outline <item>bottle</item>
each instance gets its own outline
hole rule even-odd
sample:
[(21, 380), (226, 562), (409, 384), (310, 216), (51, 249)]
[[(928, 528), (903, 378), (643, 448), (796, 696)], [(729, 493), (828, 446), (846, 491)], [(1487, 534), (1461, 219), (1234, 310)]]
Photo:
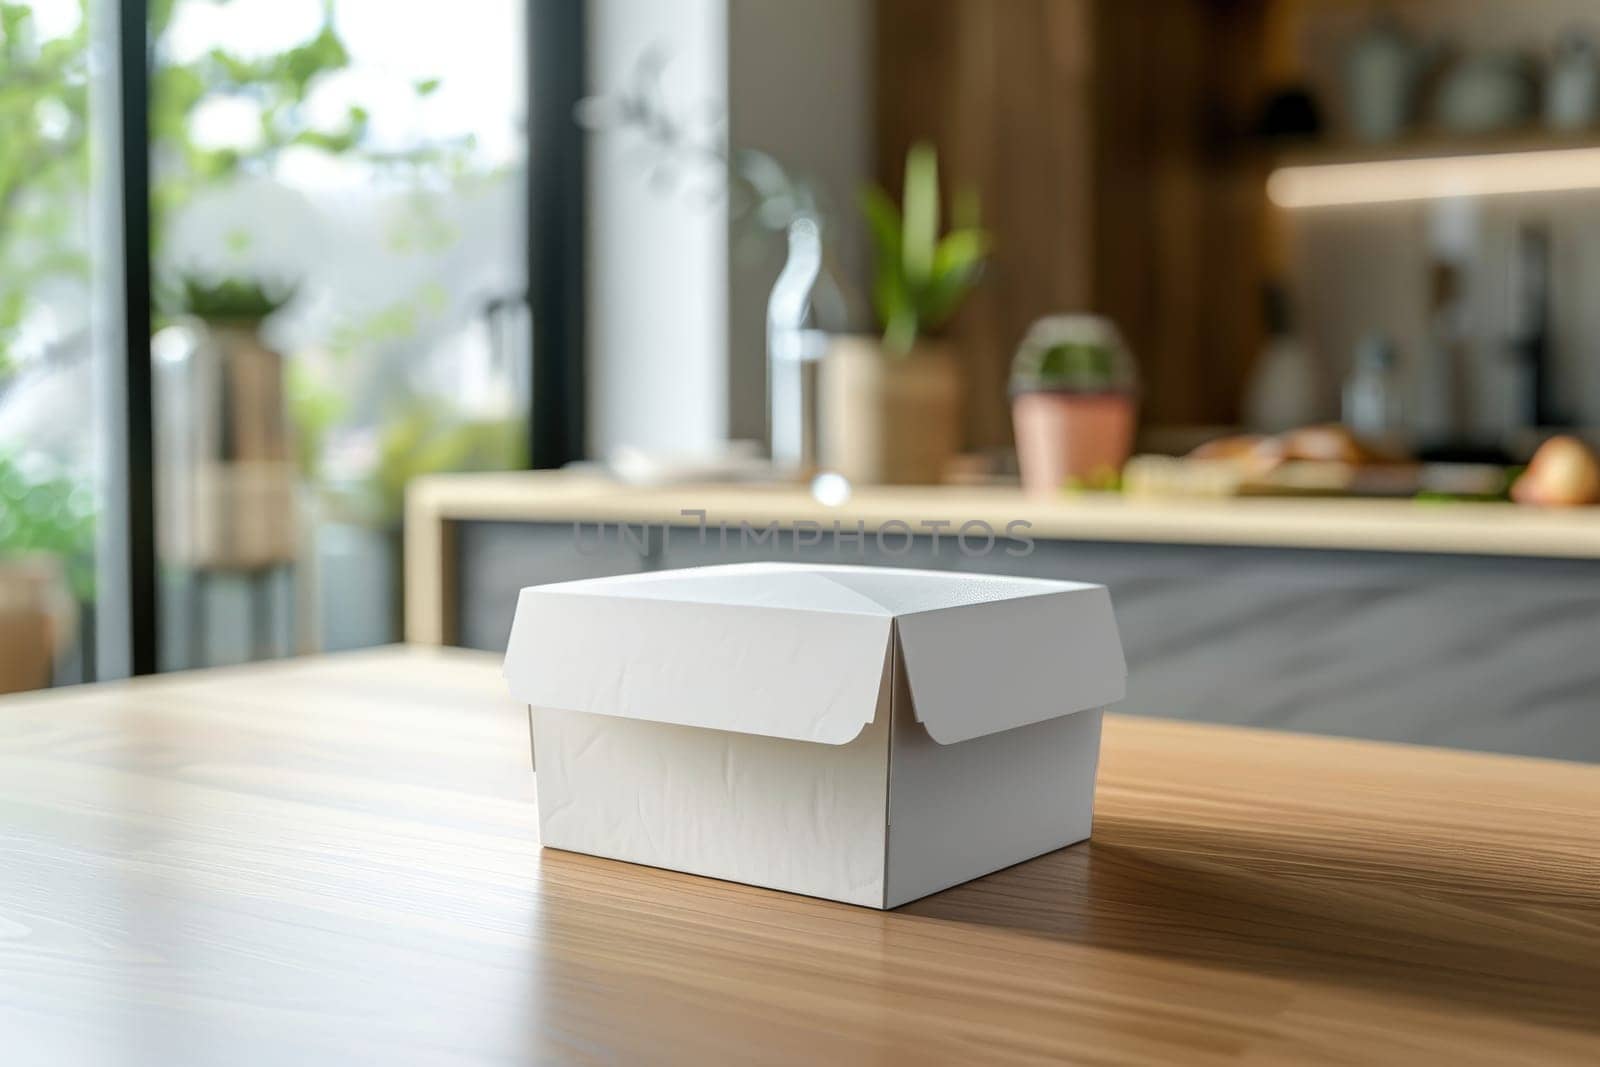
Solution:
[(1287, 294), (1281, 283), (1269, 282), (1263, 289), (1264, 311), (1269, 336), (1251, 374), (1244, 400), (1244, 411), (1250, 429), (1266, 433), (1278, 433), (1313, 423), (1318, 419), (1318, 373), (1311, 351), (1294, 331)]
[(1600, 115), (1600, 58), (1591, 39), (1580, 31), (1571, 30), (1561, 38), (1549, 63), (1545, 81), (1545, 122), (1550, 129), (1566, 132), (1578, 131), (1593, 126)]
[(1342, 421), (1352, 431), (1381, 447), (1403, 444), (1405, 424), (1405, 407), (1399, 382), (1395, 349), (1386, 338), (1372, 334), (1358, 344), (1352, 369), (1344, 384), (1342, 396)]
[(774, 472), (781, 477), (809, 477), (817, 471), (820, 453), (820, 363), (828, 353), (832, 339), (846, 335), (863, 320), (862, 305), (852, 287), (844, 282), (821, 218), (801, 212), (787, 226), (787, 252), (785, 262), (769, 293), (766, 321), (768, 446)]
[(815, 464), (817, 450), (813, 408), (815, 361), (826, 347), (826, 338), (816, 327), (814, 294), (824, 263), (821, 227), (816, 219), (804, 216), (792, 220), (787, 232), (787, 259), (769, 295), (767, 311), (768, 430), (770, 455), (776, 471), (783, 475), (807, 474)]
[(1562, 425), (1552, 403), (1550, 321), (1550, 232), (1543, 224), (1526, 224), (1520, 227), (1509, 279), (1512, 300), (1510, 336), (1508, 344), (1509, 370), (1509, 428), (1513, 430)]
[(1432, 267), (1427, 346), (1417, 396), (1415, 424), (1423, 445), (1446, 450), (1459, 444), (1468, 435), (1471, 424), (1469, 343), (1466, 302), (1464, 298), (1461, 267), (1453, 263), (1436, 260)]

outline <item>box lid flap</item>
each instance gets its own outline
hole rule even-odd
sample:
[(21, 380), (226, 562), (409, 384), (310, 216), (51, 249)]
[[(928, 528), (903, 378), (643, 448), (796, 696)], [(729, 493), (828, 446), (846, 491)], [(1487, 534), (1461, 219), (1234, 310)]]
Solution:
[(1119, 701), (1125, 696), (1126, 667), (1108, 592), (1102, 585), (1012, 579), (1032, 585), (1032, 591), (1015, 585), (1009, 599), (985, 599), (933, 607), (900, 615), (895, 622), (916, 717), (937, 743), (951, 744)]
[(867, 569), (838, 566), (813, 566), (779, 563), (745, 563), (625, 574), (545, 585), (537, 588), (579, 595), (785, 608), (793, 610), (884, 615), (893, 613), (869, 593), (859, 592), (845, 580), (850, 572)]
[(838, 745), (852, 741), (875, 716), (890, 647), (892, 616), (869, 600), (804, 568), (719, 567), (693, 572), (662, 572), (527, 588), (521, 592), (506, 655), (505, 673), (515, 698), (531, 705)]

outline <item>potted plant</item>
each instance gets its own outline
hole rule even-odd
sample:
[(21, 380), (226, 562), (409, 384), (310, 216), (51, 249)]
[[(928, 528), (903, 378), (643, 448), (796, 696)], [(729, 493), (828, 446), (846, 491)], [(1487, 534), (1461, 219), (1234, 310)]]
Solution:
[(51, 685), (57, 660), (73, 641), (79, 605), (93, 602), (94, 497), (90, 485), (70, 475), (41, 454), (0, 446), (0, 694)]
[(1014, 358), (1011, 376), (1013, 422), (1023, 489), (1032, 494), (1050, 494), (1072, 486), (1108, 487), (1114, 484), (1132, 449), (1137, 409), (1137, 376), (1134, 363), (1118, 330), (1108, 319), (1086, 315), (1067, 315), (1042, 318), (1029, 329)]
[(920, 142), (907, 152), (902, 203), (899, 207), (881, 188), (868, 188), (860, 201), (872, 235), (876, 260), (872, 298), (882, 337), (835, 337), (821, 363), (819, 384), (822, 461), (824, 465), (859, 483), (929, 484), (940, 481), (961, 440), (961, 374), (950, 347), (927, 337), (956, 311), (977, 282), (988, 253), (989, 237), (977, 224), (974, 198), (959, 198), (954, 228), (940, 235), (940, 194), (935, 150)]
[(292, 562), (297, 551), (295, 476), (287, 413), (283, 358), (262, 339), (262, 322), (292, 299), (293, 289), (242, 276), (211, 279), (183, 275), (171, 302), (185, 322), (163, 330), (154, 341), (161, 422), (159, 432), (162, 555), (166, 561), (205, 570), (252, 570)]

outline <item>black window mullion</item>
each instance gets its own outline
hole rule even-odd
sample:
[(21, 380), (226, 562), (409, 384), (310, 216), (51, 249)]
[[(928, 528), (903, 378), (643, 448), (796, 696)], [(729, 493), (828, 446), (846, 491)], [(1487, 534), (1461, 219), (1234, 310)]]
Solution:
[(583, 135), (574, 118), (574, 109), (586, 91), (586, 4), (567, 0), (528, 0), (527, 14), (528, 272), (532, 349), (529, 461), (533, 468), (552, 468), (584, 456), (585, 255), (585, 147)]
[[(113, 306), (120, 315), (120, 351), (108, 352), (101, 365), (105, 377), (105, 437), (97, 637), (98, 674), (102, 677), (149, 674), (157, 670), (158, 620), (152, 372), (150, 352), (151, 310), (149, 135), (148, 130), (150, 53), (147, 0), (115, 0), (117, 150), (112, 161), (119, 177), (120, 201), (112, 217), (120, 232), (113, 244), (121, 253), (113, 268), (121, 271)], [(109, 19), (110, 3), (98, 8)]]

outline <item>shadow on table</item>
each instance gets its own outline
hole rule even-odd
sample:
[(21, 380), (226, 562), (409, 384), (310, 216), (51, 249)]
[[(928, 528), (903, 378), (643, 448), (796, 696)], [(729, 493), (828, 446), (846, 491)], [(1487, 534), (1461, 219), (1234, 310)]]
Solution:
[(906, 906), (897, 913), (1010, 929), (1062, 942), (1375, 991), (1589, 1032), (1600, 1032), (1600, 878), (1571, 870), (1568, 884), (1542, 884), (1514, 868), (1475, 863), (1468, 855), (1432, 855), (1414, 860), (1365, 855), (1345, 844), (1336, 856), (1326, 842), (1297, 843), (1271, 831), (1229, 833), (1137, 825), (1125, 820), (1096, 829), (1096, 840), (1049, 854)]

